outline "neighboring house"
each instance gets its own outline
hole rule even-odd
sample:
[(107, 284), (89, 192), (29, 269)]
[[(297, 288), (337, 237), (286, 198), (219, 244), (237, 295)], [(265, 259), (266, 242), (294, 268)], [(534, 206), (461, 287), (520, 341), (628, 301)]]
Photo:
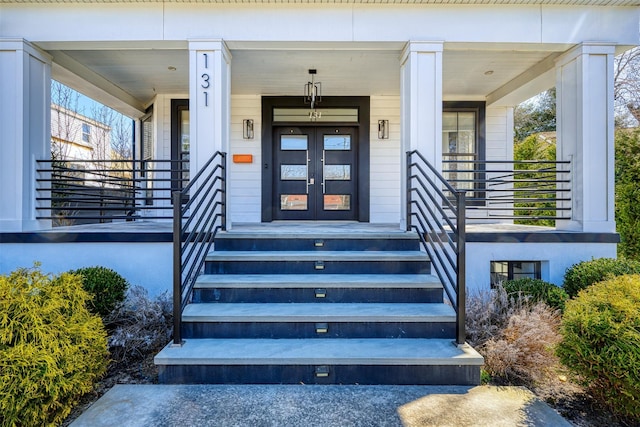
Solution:
[(51, 144), (52, 158), (56, 160), (89, 160), (108, 159), (112, 158), (111, 139), (111, 128), (107, 125), (56, 104), (51, 104)]
[(38, 207), (41, 216), (50, 214), (53, 227), (110, 222), (131, 212), (132, 200), (135, 194), (133, 187), (130, 159), (121, 159), (111, 146), (111, 127), (105, 124), (53, 103), (51, 109), (51, 159), (38, 159), (36, 172), (39, 185), (36, 200), (42, 204)]
[[(225, 238), (243, 236), (256, 244), (239, 245), (253, 252), (261, 241), (259, 223), (280, 229), (273, 238), (295, 235), (296, 225), (336, 227), (349, 242), (348, 222), (397, 231), (415, 227), (428, 242), (433, 273), (451, 289), (449, 300), (461, 297), (458, 271), (471, 289), (488, 289), (491, 277), (535, 276), (559, 284), (567, 267), (585, 259), (616, 256), (613, 154), (613, 56), (638, 44), (639, 0), (518, 1), (380, 2), (267, 2), (244, 4), (233, 2), (37, 2), (4, 0), (0, 6), (0, 127), (1, 137), (0, 176), (3, 183), (0, 198), (1, 271), (5, 272), (31, 259), (42, 259), (47, 269), (60, 269), (83, 262), (107, 264), (156, 291), (170, 287), (171, 236), (168, 232), (136, 229), (137, 235), (64, 232), (46, 234), (51, 222), (38, 213), (33, 161), (48, 157), (50, 136), (49, 90), (52, 77), (131, 117), (140, 118), (136, 143), (138, 160), (173, 160), (172, 169), (149, 174), (144, 161), (135, 175), (140, 178), (170, 176), (173, 180), (148, 185), (139, 215), (164, 223), (152, 208), (171, 206), (166, 189), (181, 189), (179, 161), (189, 159), (190, 177), (195, 177), (217, 151), (227, 153), (224, 198)], [(539, 168), (550, 171), (550, 186), (513, 189), (513, 107), (526, 99), (554, 86), (557, 92), (557, 163)], [(526, 192), (535, 197), (541, 191), (557, 193), (556, 228), (521, 227), (513, 223)], [(455, 190), (440, 183), (427, 165), (420, 185), (417, 153), (408, 162), (406, 153), (415, 150), (458, 189), (468, 189), (466, 208), (444, 202)], [(185, 367), (165, 370), (167, 380), (197, 381)], [(217, 188), (219, 180), (197, 183), (182, 200), (200, 200), (195, 188)], [(466, 217), (466, 227), (441, 221), (455, 211)], [(315, 260), (315, 273), (329, 273), (331, 260)], [(456, 382), (475, 382), (479, 373), (474, 367)], [(219, 289), (210, 285), (195, 298), (214, 298)], [(200, 325), (184, 331), (187, 336), (216, 328)], [(206, 271), (228, 273), (211, 258)], [(312, 247), (323, 248), (327, 237), (315, 235)], [(317, 363), (314, 378), (326, 378), (323, 363)], [(175, 293), (190, 311), (190, 284), (184, 298)], [(57, 253), (73, 254), (73, 262), (56, 259)], [(273, 261), (225, 260), (243, 265)], [(320, 299), (326, 288), (310, 281)], [(449, 243), (455, 255), (439, 255)], [(320, 334), (325, 322), (310, 321)], [(435, 383), (450, 375), (445, 368)], [(386, 229), (375, 236), (394, 237)], [(465, 314), (454, 301), (458, 317)]]

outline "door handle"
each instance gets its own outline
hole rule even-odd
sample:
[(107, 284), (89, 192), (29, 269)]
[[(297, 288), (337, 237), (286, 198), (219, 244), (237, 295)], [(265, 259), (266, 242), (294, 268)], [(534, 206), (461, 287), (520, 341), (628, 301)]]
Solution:
[[(309, 175), (309, 163), (311, 160), (309, 156), (309, 150), (307, 149), (305, 154), (307, 161), (305, 167), (306, 165), (306, 176), (308, 179)], [(306, 184), (306, 194), (309, 194), (309, 185), (312, 185), (314, 182), (313, 178), (309, 178), (311, 179), (305, 180)]]
[(321, 163), (322, 165), (322, 183), (321, 181), (322, 189), (322, 193), (325, 194), (325, 176), (324, 172), (325, 162), (325, 151), (323, 148), (322, 153)]

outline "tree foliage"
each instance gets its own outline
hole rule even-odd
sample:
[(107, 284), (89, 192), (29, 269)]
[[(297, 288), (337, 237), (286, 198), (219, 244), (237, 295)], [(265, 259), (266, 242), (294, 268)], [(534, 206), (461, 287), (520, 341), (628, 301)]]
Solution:
[[(550, 177), (554, 178), (554, 173), (539, 171), (544, 168), (537, 164), (516, 163), (514, 167), (518, 171), (524, 171), (516, 174), (516, 178), (514, 194), (515, 198), (520, 200), (531, 199), (531, 202), (521, 202), (515, 203), (516, 215), (520, 217), (556, 217), (555, 207), (556, 187), (555, 183), (548, 181)], [(536, 134), (529, 136), (522, 141), (515, 144), (514, 149), (514, 161), (539, 160), (556, 161), (556, 146), (555, 142)], [(555, 219), (518, 219), (516, 223), (521, 224), (550, 226), (555, 226)], [(542, 199), (549, 199), (549, 201), (539, 201)], [(532, 192), (534, 188), (538, 191)], [(532, 172), (524, 172), (530, 170)], [(537, 181), (534, 185), (533, 181)]]
[(625, 52), (615, 58), (614, 91), (614, 97), (618, 115), (618, 123), (628, 125), (630, 121), (625, 119), (627, 111), (636, 121), (640, 122), (640, 48), (636, 47)]
[(640, 260), (640, 129), (632, 130), (621, 129), (616, 132), (615, 151), (615, 160), (616, 164), (615, 171), (615, 190), (616, 198), (615, 207), (617, 230), (622, 238), (618, 248), (619, 254), (628, 258)]
[(542, 132), (556, 131), (556, 89), (552, 88), (532, 99), (517, 106), (514, 111), (514, 121), (515, 141), (518, 142), (522, 141), (529, 136), (535, 134)]

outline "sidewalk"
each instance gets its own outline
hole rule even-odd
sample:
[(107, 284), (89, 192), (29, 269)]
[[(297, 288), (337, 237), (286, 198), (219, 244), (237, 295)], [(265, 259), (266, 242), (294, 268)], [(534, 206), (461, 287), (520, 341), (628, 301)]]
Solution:
[(365, 386), (267, 385), (116, 385), (73, 423), (71, 427), (130, 426), (178, 426), (183, 427), (226, 426), (302, 426), (307, 427), (338, 426), (391, 426), (410, 427), (425, 426), (452, 427), (475, 426), (550, 426), (572, 426), (546, 404), (542, 402), (526, 389), (516, 387), (414, 386)]

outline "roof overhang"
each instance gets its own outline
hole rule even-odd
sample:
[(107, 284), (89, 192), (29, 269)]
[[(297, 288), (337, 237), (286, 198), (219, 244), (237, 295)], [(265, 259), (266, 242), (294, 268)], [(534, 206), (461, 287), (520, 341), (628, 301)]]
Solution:
[[(294, 1), (290, 0), (18, 0), (0, 0), (1, 3), (41, 4), (45, 3), (54, 4), (58, 3), (107, 4), (146, 3), (189, 3), (212, 4), (288, 4), (292, 3), (303, 4), (370, 4), (372, 0), (298, 0)], [(413, 5), (420, 4), (455, 5), (556, 5), (587, 6), (640, 6), (640, 0), (525, 0), (375, 0), (375, 4), (409, 4)]]

